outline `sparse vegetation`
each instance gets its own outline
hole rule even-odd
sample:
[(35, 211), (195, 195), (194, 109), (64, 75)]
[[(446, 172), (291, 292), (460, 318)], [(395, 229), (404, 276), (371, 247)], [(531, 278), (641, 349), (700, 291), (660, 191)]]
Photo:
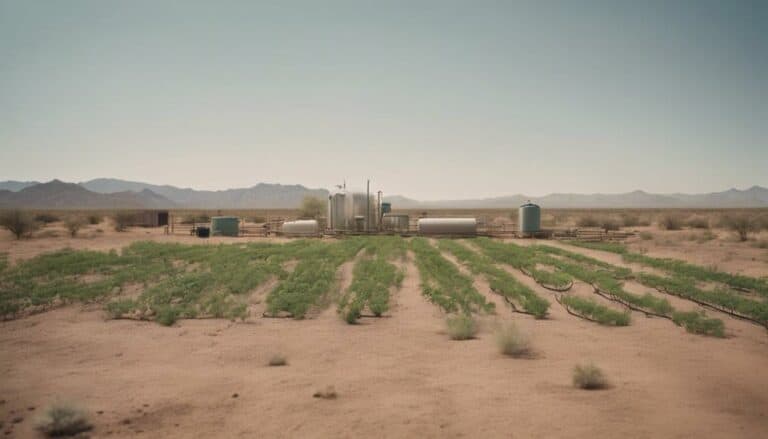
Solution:
[(461, 314), (449, 315), (446, 319), (446, 325), (449, 336), (452, 340), (466, 340), (475, 338), (477, 331), (477, 324), (474, 318), (469, 314), (465, 314)]
[(737, 233), (740, 241), (747, 241), (749, 234), (759, 230), (759, 225), (757, 221), (748, 214), (743, 214), (741, 215), (733, 215), (723, 218), (723, 225), (727, 228)]
[(651, 232), (645, 231), (643, 231), (639, 233), (640, 240), (645, 240), (645, 241), (654, 239), (653, 238), (653, 234)]
[(598, 227), (600, 226), (600, 222), (595, 218), (591, 216), (587, 215), (579, 218), (576, 223), (577, 227), (588, 228), (594, 227)]
[(65, 219), (64, 224), (70, 235), (70, 237), (75, 237), (79, 231), (85, 224), (84, 218), (77, 216), (70, 216)]
[(88, 215), (87, 216), (87, 220), (88, 224), (92, 225), (96, 225), (100, 224), (102, 220), (102, 216), (100, 215), (94, 214), (90, 214)]
[(65, 436), (73, 436), (92, 429), (92, 425), (85, 410), (73, 404), (60, 402), (51, 405), (44, 410), (34, 422), (35, 429), (45, 435), (50, 437)]
[(274, 367), (284, 366), (288, 364), (287, 359), (284, 355), (278, 354), (271, 356), (268, 364), (269, 366)]
[(315, 219), (321, 216), (325, 215), (327, 208), (327, 203), (323, 200), (319, 198), (310, 196), (306, 196), (302, 201), (300, 209), (300, 216), (304, 218), (311, 218)]
[(696, 215), (689, 218), (686, 222), (687, 226), (692, 228), (701, 229), (708, 229), (710, 226), (709, 219), (703, 216)]
[(659, 221), (659, 226), (663, 229), (671, 231), (681, 230), (683, 223), (679, 216), (675, 214), (666, 214), (661, 217)]
[(520, 331), (514, 323), (511, 322), (500, 327), (496, 334), (496, 340), (498, 348), (502, 354), (515, 358), (526, 357), (532, 355), (532, 350), (530, 337)]
[(578, 365), (574, 367), (572, 379), (573, 385), (578, 388), (588, 390), (596, 390), (605, 388), (608, 386), (608, 382), (604, 374), (600, 368), (595, 365), (590, 363), (585, 365)]
[(37, 223), (29, 213), (19, 210), (11, 210), (0, 213), (0, 226), (8, 230), (18, 239), (29, 237), (38, 227)]
[(112, 218), (114, 222), (115, 231), (120, 232), (126, 231), (128, 227), (132, 225), (135, 220), (135, 216), (133, 213), (124, 211), (119, 211), (114, 214)]
[(34, 216), (34, 221), (44, 224), (49, 224), (54, 223), (60, 221), (59, 217), (53, 214), (49, 213), (39, 213)]

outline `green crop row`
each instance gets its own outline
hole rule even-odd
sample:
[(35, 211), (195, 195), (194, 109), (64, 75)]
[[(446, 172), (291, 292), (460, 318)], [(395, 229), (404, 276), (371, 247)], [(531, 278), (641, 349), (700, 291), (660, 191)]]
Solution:
[(709, 291), (698, 288), (693, 280), (679, 276), (663, 277), (647, 273), (638, 273), (636, 277), (638, 281), (647, 286), (687, 299), (748, 318), (758, 323), (768, 326), (768, 303), (749, 299), (741, 295), (723, 290), (717, 290)]
[(496, 244), (496, 255), (503, 255), (508, 247), (507, 253), (516, 254), (526, 251), (533, 252), (535, 258), (555, 267), (562, 272), (582, 281), (590, 284), (601, 294), (612, 300), (617, 301), (633, 309), (647, 313), (671, 319), (674, 323), (690, 332), (705, 335), (721, 336), (723, 323), (720, 319), (709, 318), (702, 314), (685, 313), (675, 310), (667, 299), (657, 297), (649, 293), (641, 295), (626, 291), (623, 286), (623, 279), (634, 277), (632, 271), (626, 268), (617, 266), (566, 250), (549, 246), (539, 245), (532, 246), (525, 249), (514, 244)]
[(293, 272), (273, 290), (269, 294), (267, 298), (267, 313), (275, 316), (281, 313), (286, 313), (297, 319), (304, 318), (309, 310), (314, 306), (319, 305), (321, 300), (325, 297), (335, 283), (336, 271), (342, 263), (354, 257), (361, 249), (365, 242), (363, 238), (350, 238), (332, 243), (320, 243), (296, 255), (299, 261)]
[(467, 265), (474, 274), (483, 275), (487, 278), (493, 291), (504, 296), (509, 301), (522, 307), (525, 312), (534, 315), (538, 320), (546, 317), (550, 304), (547, 300), (539, 296), (530, 288), (520, 282), (507, 272), (496, 265), (493, 260), (486, 256), (471, 250), (465, 246), (453, 240), (444, 239), (439, 241), (440, 248), (453, 254), (458, 260)]
[(586, 299), (575, 296), (563, 295), (560, 299), (560, 303), (570, 311), (580, 316), (596, 322), (603, 325), (618, 326), (626, 326), (630, 324), (630, 314), (627, 312), (621, 312), (613, 310), (590, 299)]
[[(78, 251), (68, 249), (42, 255), (19, 262), (0, 272), (0, 318), (14, 318), (24, 312), (41, 311), (60, 304), (97, 301), (117, 296), (128, 284), (138, 284), (146, 290), (136, 299), (123, 299), (115, 304), (108, 304), (107, 308), (114, 317), (132, 316), (161, 319), (160, 314), (181, 316), (204, 315), (235, 315), (234, 309), (243, 308), (233, 302), (233, 297), (246, 293), (272, 275), (284, 275), (281, 263), (317, 244), (307, 241), (296, 241), (284, 245), (257, 243), (242, 245), (224, 245), (212, 246), (141, 242), (135, 243), (118, 252)], [(179, 291), (189, 286), (192, 290), (188, 293)]]
[(447, 312), (461, 312), (468, 314), (475, 312), (493, 312), (494, 304), (486, 301), (485, 297), (476, 290), (471, 279), (461, 274), (456, 266), (442, 256), (439, 251), (435, 248), (424, 238), (414, 238), (411, 242), (411, 248), (416, 256), (416, 264), (421, 277), (421, 287), (423, 295), (429, 300)]
[(752, 291), (768, 299), (768, 280), (742, 275), (729, 273), (671, 258), (658, 258), (628, 251), (625, 245), (617, 243), (606, 243), (569, 241), (570, 245), (594, 249), (620, 254), (625, 262), (636, 263), (661, 270), (674, 275), (704, 281), (718, 282), (734, 288)]
[(530, 248), (513, 245), (509, 245), (487, 238), (479, 238), (473, 241), (487, 255), (493, 260), (505, 263), (519, 269), (529, 275), (538, 283), (546, 287), (557, 289), (567, 288), (573, 281), (572, 277), (565, 273), (560, 271), (551, 271), (539, 269), (538, 264), (542, 265), (554, 267), (553, 262), (554, 258), (550, 258), (545, 255), (538, 254)]
[(356, 262), (353, 271), (353, 279), (350, 286), (340, 299), (339, 304), (339, 312), (348, 323), (355, 323), (360, 317), (366, 307), (377, 317), (388, 311), (390, 299), (390, 287), (401, 285), (404, 273), (389, 261), (395, 258), (405, 256), (406, 248), (406, 241), (400, 237), (388, 237), (369, 237), (365, 244), (365, 255)]

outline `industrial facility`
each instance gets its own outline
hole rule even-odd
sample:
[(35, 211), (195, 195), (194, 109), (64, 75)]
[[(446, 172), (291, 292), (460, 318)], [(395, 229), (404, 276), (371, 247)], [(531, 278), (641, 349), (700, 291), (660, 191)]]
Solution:
[(363, 189), (347, 189), (346, 183), (337, 186), (328, 195), (326, 212), (309, 216), (288, 218), (282, 217), (265, 218), (261, 222), (247, 221), (236, 216), (216, 216), (209, 218), (204, 215), (204, 221), (188, 223), (168, 219), (168, 213), (163, 211), (144, 211), (142, 218), (146, 224), (166, 224), (167, 233), (188, 231), (199, 237), (278, 236), (303, 238), (310, 237), (383, 234), (394, 234), (406, 236), (461, 237), (485, 236), (504, 238), (543, 238), (593, 240), (614, 239), (625, 239), (628, 232), (602, 230), (598, 228), (542, 228), (542, 207), (529, 201), (516, 208), (510, 207), (508, 215), (482, 216), (472, 216), (472, 211), (460, 212), (455, 216), (430, 216), (429, 212), (399, 209), (392, 202), (383, 201), (383, 191), (372, 191), (369, 180)]

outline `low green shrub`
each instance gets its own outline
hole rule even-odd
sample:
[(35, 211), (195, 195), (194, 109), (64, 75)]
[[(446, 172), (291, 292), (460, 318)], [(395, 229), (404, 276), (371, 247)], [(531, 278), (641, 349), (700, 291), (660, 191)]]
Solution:
[(521, 332), (514, 323), (510, 322), (510, 323), (501, 327), (496, 334), (496, 339), (497, 345), (501, 353), (507, 356), (516, 358), (528, 356), (532, 354), (532, 350), (530, 338)]
[(85, 410), (71, 403), (59, 402), (46, 407), (40, 415), (35, 419), (34, 424), (36, 430), (50, 437), (65, 436), (73, 436), (92, 429), (92, 425)]
[(477, 323), (471, 315), (467, 314), (458, 314), (454, 315), (448, 316), (446, 320), (447, 332), (452, 340), (466, 340), (474, 338), (477, 332)]
[(587, 364), (585, 365), (578, 365), (574, 367), (572, 378), (573, 385), (578, 388), (588, 390), (596, 390), (605, 388), (608, 386), (608, 382), (602, 370), (594, 364)]

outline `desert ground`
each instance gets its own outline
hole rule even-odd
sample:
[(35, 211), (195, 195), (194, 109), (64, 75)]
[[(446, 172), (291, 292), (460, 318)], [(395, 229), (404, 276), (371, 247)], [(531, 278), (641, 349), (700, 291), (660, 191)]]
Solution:
[[(0, 432), (6, 437), (38, 437), (33, 421), (47, 405), (61, 400), (78, 404), (90, 413), (91, 437), (479, 437), (550, 438), (626, 437), (637, 438), (703, 438), (764, 437), (768, 431), (768, 336), (767, 328), (708, 308), (707, 315), (723, 320), (726, 337), (709, 337), (691, 333), (667, 320), (633, 312), (630, 326), (604, 326), (573, 316), (554, 300), (555, 293), (514, 267), (500, 262), (496, 265), (551, 304), (548, 318), (540, 320), (513, 311), (482, 277), (445, 250), (439, 250), (495, 309), (495, 313), (478, 313), (479, 332), (472, 340), (452, 340), (446, 332), (446, 312), (425, 298), (414, 251), (410, 250), (394, 262), (404, 275), (400, 287), (391, 289), (391, 307), (382, 318), (362, 318), (352, 326), (339, 317), (334, 300), (353, 283), (353, 270), (360, 253), (339, 265), (328, 301), (304, 319), (264, 318), (264, 298), (279, 281), (273, 279), (248, 293), (249, 313), (245, 319), (180, 319), (168, 327), (149, 320), (109, 319), (102, 302), (60, 303), (43, 312), (26, 314), (0, 323)], [(714, 238), (698, 239), (704, 232), (697, 230), (668, 231), (649, 225), (634, 227), (645, 235), (629, 239), (626, 248), (653, 257), (670, 257), (732, 273), (761, 278), (768, 276), (768, 251), (756, 244), (765, 239), (765, 232), (755, 234), (748, 243), (736, 241), (728, 230), (712, 228)], [(291, 242), (284, 238), (201, 238), (165, 234), (161, 228), (116, 232), (106, 223), (86, 227), (71, 239), (60, 224), (53, 223), (30, 239), (16, 240), (6, 231), (0, 232), (0, 253), (6, 253), (11, 268), (35, 257), (63, 249), (119, 251), (138, 241), (209, 246)], [(511, 358), (500, 353), (494, 336), (499, 327), (511, 322), (531, 339), (532, 352), (524, 358)], [(551, 241), (508, 239), (522, 248), (542, 243), (637, 271), (654, 270), (624, 260), (618, 254)], [(592, 362), (603, 370), (610, 384), (605, 389), (589, 391), (572, 386), (573, 366)], [(592, 298), (617, 311), (623, 308), (592, 293), (590, 285), (575, 280), (570, 294)], [(670, 304), (683, 311), (703, 309), (691, 301), (669, 295)], [(624, 286), (633, 293), (665, 296), (630, 279)], [(267, 364), (274, 355), (285, 356), (288, 365), (273, 368)], [(316, 392), (332, 386), (336, 398), (314, 398)], [(459, 243), (474, 249), (470, 238)]]

